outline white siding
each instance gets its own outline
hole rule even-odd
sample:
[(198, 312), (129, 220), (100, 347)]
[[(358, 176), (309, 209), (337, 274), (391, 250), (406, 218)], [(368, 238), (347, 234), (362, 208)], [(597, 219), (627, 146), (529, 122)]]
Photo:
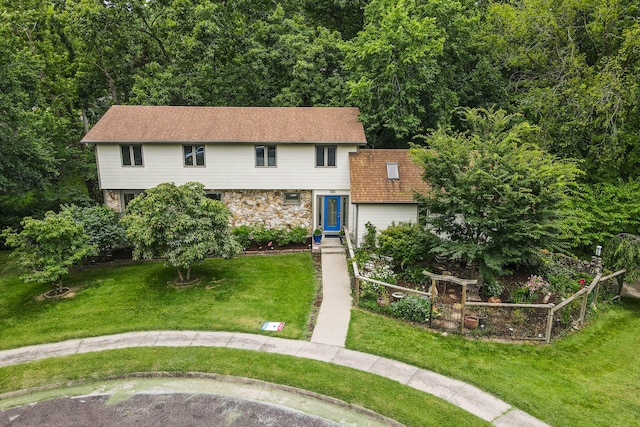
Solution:
[(356, 245), (359, 247), (366, 232), (365, 223), (371, 222), (379, 232), (389, 227), (393, 222), (397, 223), (402, 222), (416, 222), (418, 218), (418, 206), (415, 204), (390, 204), (360, 204), (354, 205), (352, 211), (355, 218), (355, 224), (352, 223), (352, 227), (355, 227), (356, 239)]
[(205, 145), (205, 167), (183, 167), (182, 144), (143, 144), (144, 167), (122, 166), (119, 144), (98, 144), (96, 148), (100, 184), (102, 189), (147, 189), (164, 182), (173, 182), (180, 185), (190, 181), (202, 182), (208, 189), (226, 190), (243, 189), (310, 189), (349, 189), (349, 152), (357, 151), (357, 145), (337, 146), (337, 167), (323, 168), (315, 167), (315, 146), (311, 144), (281, 144), (277, 146), (277, 167), (255, 167), (254, 144)]

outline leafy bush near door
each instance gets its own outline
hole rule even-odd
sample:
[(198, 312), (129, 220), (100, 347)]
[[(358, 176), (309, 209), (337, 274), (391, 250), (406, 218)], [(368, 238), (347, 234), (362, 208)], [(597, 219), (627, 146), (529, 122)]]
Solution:
[(240, 244), (244, 248), (254, 245), (259, 246), (263, 246), (268, 245), (270, 241), (273, 246), (278, 247), (285, 246), (291, 244), (304, 244), (308, 235), (308, 230), (303, 226), (297, 226), (289, 229), (285, 228), (268, 228), (261, 224), (245, 225), (239, 226), (233, 229), (233, 233)]

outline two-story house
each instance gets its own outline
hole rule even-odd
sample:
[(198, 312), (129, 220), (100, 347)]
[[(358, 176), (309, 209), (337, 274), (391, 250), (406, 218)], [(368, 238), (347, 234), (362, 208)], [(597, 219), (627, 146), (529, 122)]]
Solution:
[[(417, 206), (413, 200), (412, 189), (424, 189), (416, 168), (408, 159), (407, 150), (360, 150), (367, 143), (357, 108), (309, 107), (187, 107), (165, 106), (115, 106), (111, 108), (86, 135), (82, 142), (94, 145), (98, 168), (99, 185), (104, 194), (105, 203), (115, 210), (124, 211), (131, 200), (145, 190), (164, 182), (173, 182), (179, 185), (191, 181), (202, 182), (211, 198), (221, 200), (232, 212), (232, 226), (261, 223), (271, 228), (302, 225), (310, 231), (320, 227), (326, 235), (338, 234), (344, 226), (357, 229), (356, 238), (360, 240), (366, 222), (371, 221), (379, 227), (392, 221), (417, 220)], [(356, 184), (356, 200), (352, 200), (352, 182)]]

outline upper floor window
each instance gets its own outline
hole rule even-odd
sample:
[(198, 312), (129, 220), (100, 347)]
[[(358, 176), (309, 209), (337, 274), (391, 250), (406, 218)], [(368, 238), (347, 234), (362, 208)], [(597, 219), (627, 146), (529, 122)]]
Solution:
[(205, 161), (204, 153), (205, 149), (204, 145), (183, 145), (184, 159), (184, 166), (204, 166), (205, 164), (204, 159)]
[(142, 145), (121, 145), (120, 148), (121, 148), (122, 164), (124, 166), (143, 166)]
[(333, 145), (316, 145), (316, 167), (336, 167), (336, 156), (337, 146)]
[(256, 167), (276, 167), (276, 145), (256, 145), (255, 147), (255, 151)]

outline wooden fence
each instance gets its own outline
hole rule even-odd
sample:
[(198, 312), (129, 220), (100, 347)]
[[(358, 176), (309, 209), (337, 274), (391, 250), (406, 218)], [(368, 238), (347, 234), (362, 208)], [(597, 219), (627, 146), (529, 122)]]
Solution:
[[(604, 276), (599, 272), (590, 284), (559, 303), (535, 304), (499, 303), (468, 301), (469, 287), (476, 285), (477, 281), (442, 275), (424, 271), (431, 279), (431, 285), (428, 292), (421, 291), (387, 283), (366, 277), (360, 274), (357, 263), (352, 260), (352, 265), (355, 282), (355, 294), (354, 305), (359, 306), (360, 282), (365, 281), (396, 290), (428, 297), (431, 301), (431, 314), (428, 325), (433, 328), (449, 330), (457, 330), (461, 333), (471, 333), (485, 336), (551, 342), (552, 337), (560, 336), (570, 330), (579, 328), (585, 320), (588, 310), (620, 298), (622, 283), (613, 284), (612, 280), (626, 273), (626, 269)], [(442, 282), (461, 287), (461, 297), (459, 303), (447, 304), (438, 301), (437, 284)], [(465, 321), (469, 315), (481, 321), (478, 330), (465, 329)], [(355, 255), (348, 229), (344, 229), (350, 258), (354, 259)]]

